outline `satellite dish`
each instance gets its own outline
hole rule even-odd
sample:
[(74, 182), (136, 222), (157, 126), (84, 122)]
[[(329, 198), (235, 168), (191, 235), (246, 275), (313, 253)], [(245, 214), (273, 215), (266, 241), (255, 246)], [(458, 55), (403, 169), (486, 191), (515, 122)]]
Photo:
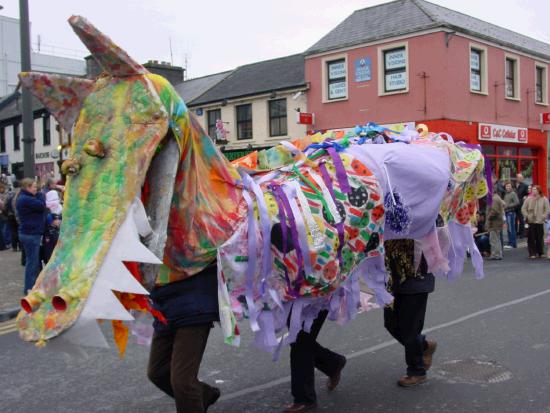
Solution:
[(52, 150), (50, 153), (51, 158), (55, 159), (59, 158), (60, 152), (57, 150)]

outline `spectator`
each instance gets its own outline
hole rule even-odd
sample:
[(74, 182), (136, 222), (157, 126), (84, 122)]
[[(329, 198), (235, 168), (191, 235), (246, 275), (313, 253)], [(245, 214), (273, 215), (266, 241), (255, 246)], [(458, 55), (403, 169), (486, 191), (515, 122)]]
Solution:
[(7, 210), (7, 205), (9, 198), (9, 194), (7, 190), (6, 185), (2, 182), (0, 182), (0, 250), (4, 250), (10, 248), (11, 241), (11, 237), (9, 235), (8, 223)]
[(48, 262), (58, 241), (62, 215), (62, 208), (57, 190), (51, 189), (46, 195), (46, 205), (48, 209), (48, 214), (46, 220), (46, 229), (44, 234), (42, 258), (45, 264)]
[(485, 214), (478, 212), (477, 217), (477, 226), (476, 231), (474, 235), (474, 239), (477, 246), (481, 254), (485, 257), (490, 256), (490, 244), (489, 235), (486, 229), (486, 221)]
[(493, 194), (492, 205), (488, 207), (486, 228), (489, 233), (491, 255), (489, 259), (496, 260), (502, 260), (502, 245), (500, 237), (501, 235), (504, 223), (504, 208), (505, 206), (503, 201), (499, 195), (497, 190), (495, 189)]
[(516, 232), (519, 238), (523, 238), (525, 235), (525, 224), (523, 216), (524, 215), (520, 212), (524, 202), (528, 195), (528, 186), (524, 182), (524, 178), (522, 174), (517, 174), (516, 179), (516, 194), (518, 195), (519, 203), (518, 207), (516, 210), (516, 224), (517, 224), (516, 228)]
[(26, 258), (25, 271), (24, 295), (34, 286), (37, 277), (41, 268), (40, 261), (40, 247), (42, 238), (45, 228), (45, 218), (46, 204), (42, 193), (38, 193), (37, 183), (32, 179), (26, 178), (21, 181), (21, 190), (16, 203), (16, 210), (19, 221), (19, 239), (24, 249)]
[(508, 241), (508, 245), (504, 246), (505, 249), (517, 248), (516, 235), (516, 210), (519, 205), (519, 200), (517, 195), (512, 186), (511, 182), (507, 182), (505, 185), (505, 192), (504, 196), (505, 210), (507, 229)]
[[(4, 209), (7, 219), (8, 232), (10, 233), (11, 243), (12, 249), (15, 253), (19, 250), (23, 251), (22, 247), (19, 241), (18, 232), (18, 220), (16, 212), (16, 202), (20, 192), (19, 183), (18, 181), (14, 181), (13, 184), (14, 191), (10, 194), (6, 201)], [(22, 255), (22, 265), (24, 265), (24, 260)]]
[(528, 224), (528, 248), (529, 258), (542, 258), (544, 250), (543, 242), (544, 240), (544, 225), (548, 220), (548, 215), (550, 212), (550, 206), (547, 198), (542, 195), (540, 185), (533, 185), (532, 190), (532, 194), (525, 202), (522, 208), (522, 212)]

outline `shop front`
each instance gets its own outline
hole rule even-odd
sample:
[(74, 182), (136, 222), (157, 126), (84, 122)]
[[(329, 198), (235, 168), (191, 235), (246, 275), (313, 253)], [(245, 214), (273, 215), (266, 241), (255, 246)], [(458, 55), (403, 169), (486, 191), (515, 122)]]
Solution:
[(503, 181), (514, 181), (518, 172), (523, 175), (527, 184), (539, 184), (548, 195), (548, 131), (542, 131), (538, 129), (530, 129), (497, 124), (443, 120), (437, 120), (424, 122), (432, 132), (447, 132), (457, 141), (461, 140), (467, 143), (481, 145), (482, 150), (491, 163), (493, 175)]

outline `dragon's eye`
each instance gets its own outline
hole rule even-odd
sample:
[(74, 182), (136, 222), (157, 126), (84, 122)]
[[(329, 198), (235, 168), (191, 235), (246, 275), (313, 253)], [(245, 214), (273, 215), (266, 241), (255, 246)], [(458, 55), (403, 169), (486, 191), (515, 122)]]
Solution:
[(72, 175), (77, 175), (80, 169), (80, 164), (77, 159), (71, 158), (64, 161), (61, 166), (61, 172), (65, 175), (74, 176)]
[(85, 153), (86, 153), (91, 156), (102, 158), (105, 156), (105, 152), (103, 143), (98, 139), (94, 138), (95, 139), (89, 139), (85, 144), (83, 149)]

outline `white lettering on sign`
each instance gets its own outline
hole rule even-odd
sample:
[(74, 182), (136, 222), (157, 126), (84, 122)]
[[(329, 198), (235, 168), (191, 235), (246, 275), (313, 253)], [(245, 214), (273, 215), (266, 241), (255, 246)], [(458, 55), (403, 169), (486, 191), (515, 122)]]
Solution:
[(406, 89), (407, 85), (406, 72), (399, 72), (397, 73), (389, 74), (385, 76), (385, 91), (392, 91)]
[(479, 123), (479, 140), (486, 140), (503, 142), (522, 143), (528, 143), (528, 129), (501, 125), (487, 124)]
[(333, 83), (329, 84), (329, 99), (344, 98), (347, 96), (347, 91), (346, 82), (336, 82), (338, 83)]
[(407, 59), (406, 52), (405, 48), (400, 49), (388, 52), (385, 53), (385, 69), (388, 70), (394, 69), (405, 68), (407, 63)]
[(340, 62), (336, 63), (329, 63), (329, 79), (336, 79), (341, 78), (346, 76), (346, 69), (345, 62)]

